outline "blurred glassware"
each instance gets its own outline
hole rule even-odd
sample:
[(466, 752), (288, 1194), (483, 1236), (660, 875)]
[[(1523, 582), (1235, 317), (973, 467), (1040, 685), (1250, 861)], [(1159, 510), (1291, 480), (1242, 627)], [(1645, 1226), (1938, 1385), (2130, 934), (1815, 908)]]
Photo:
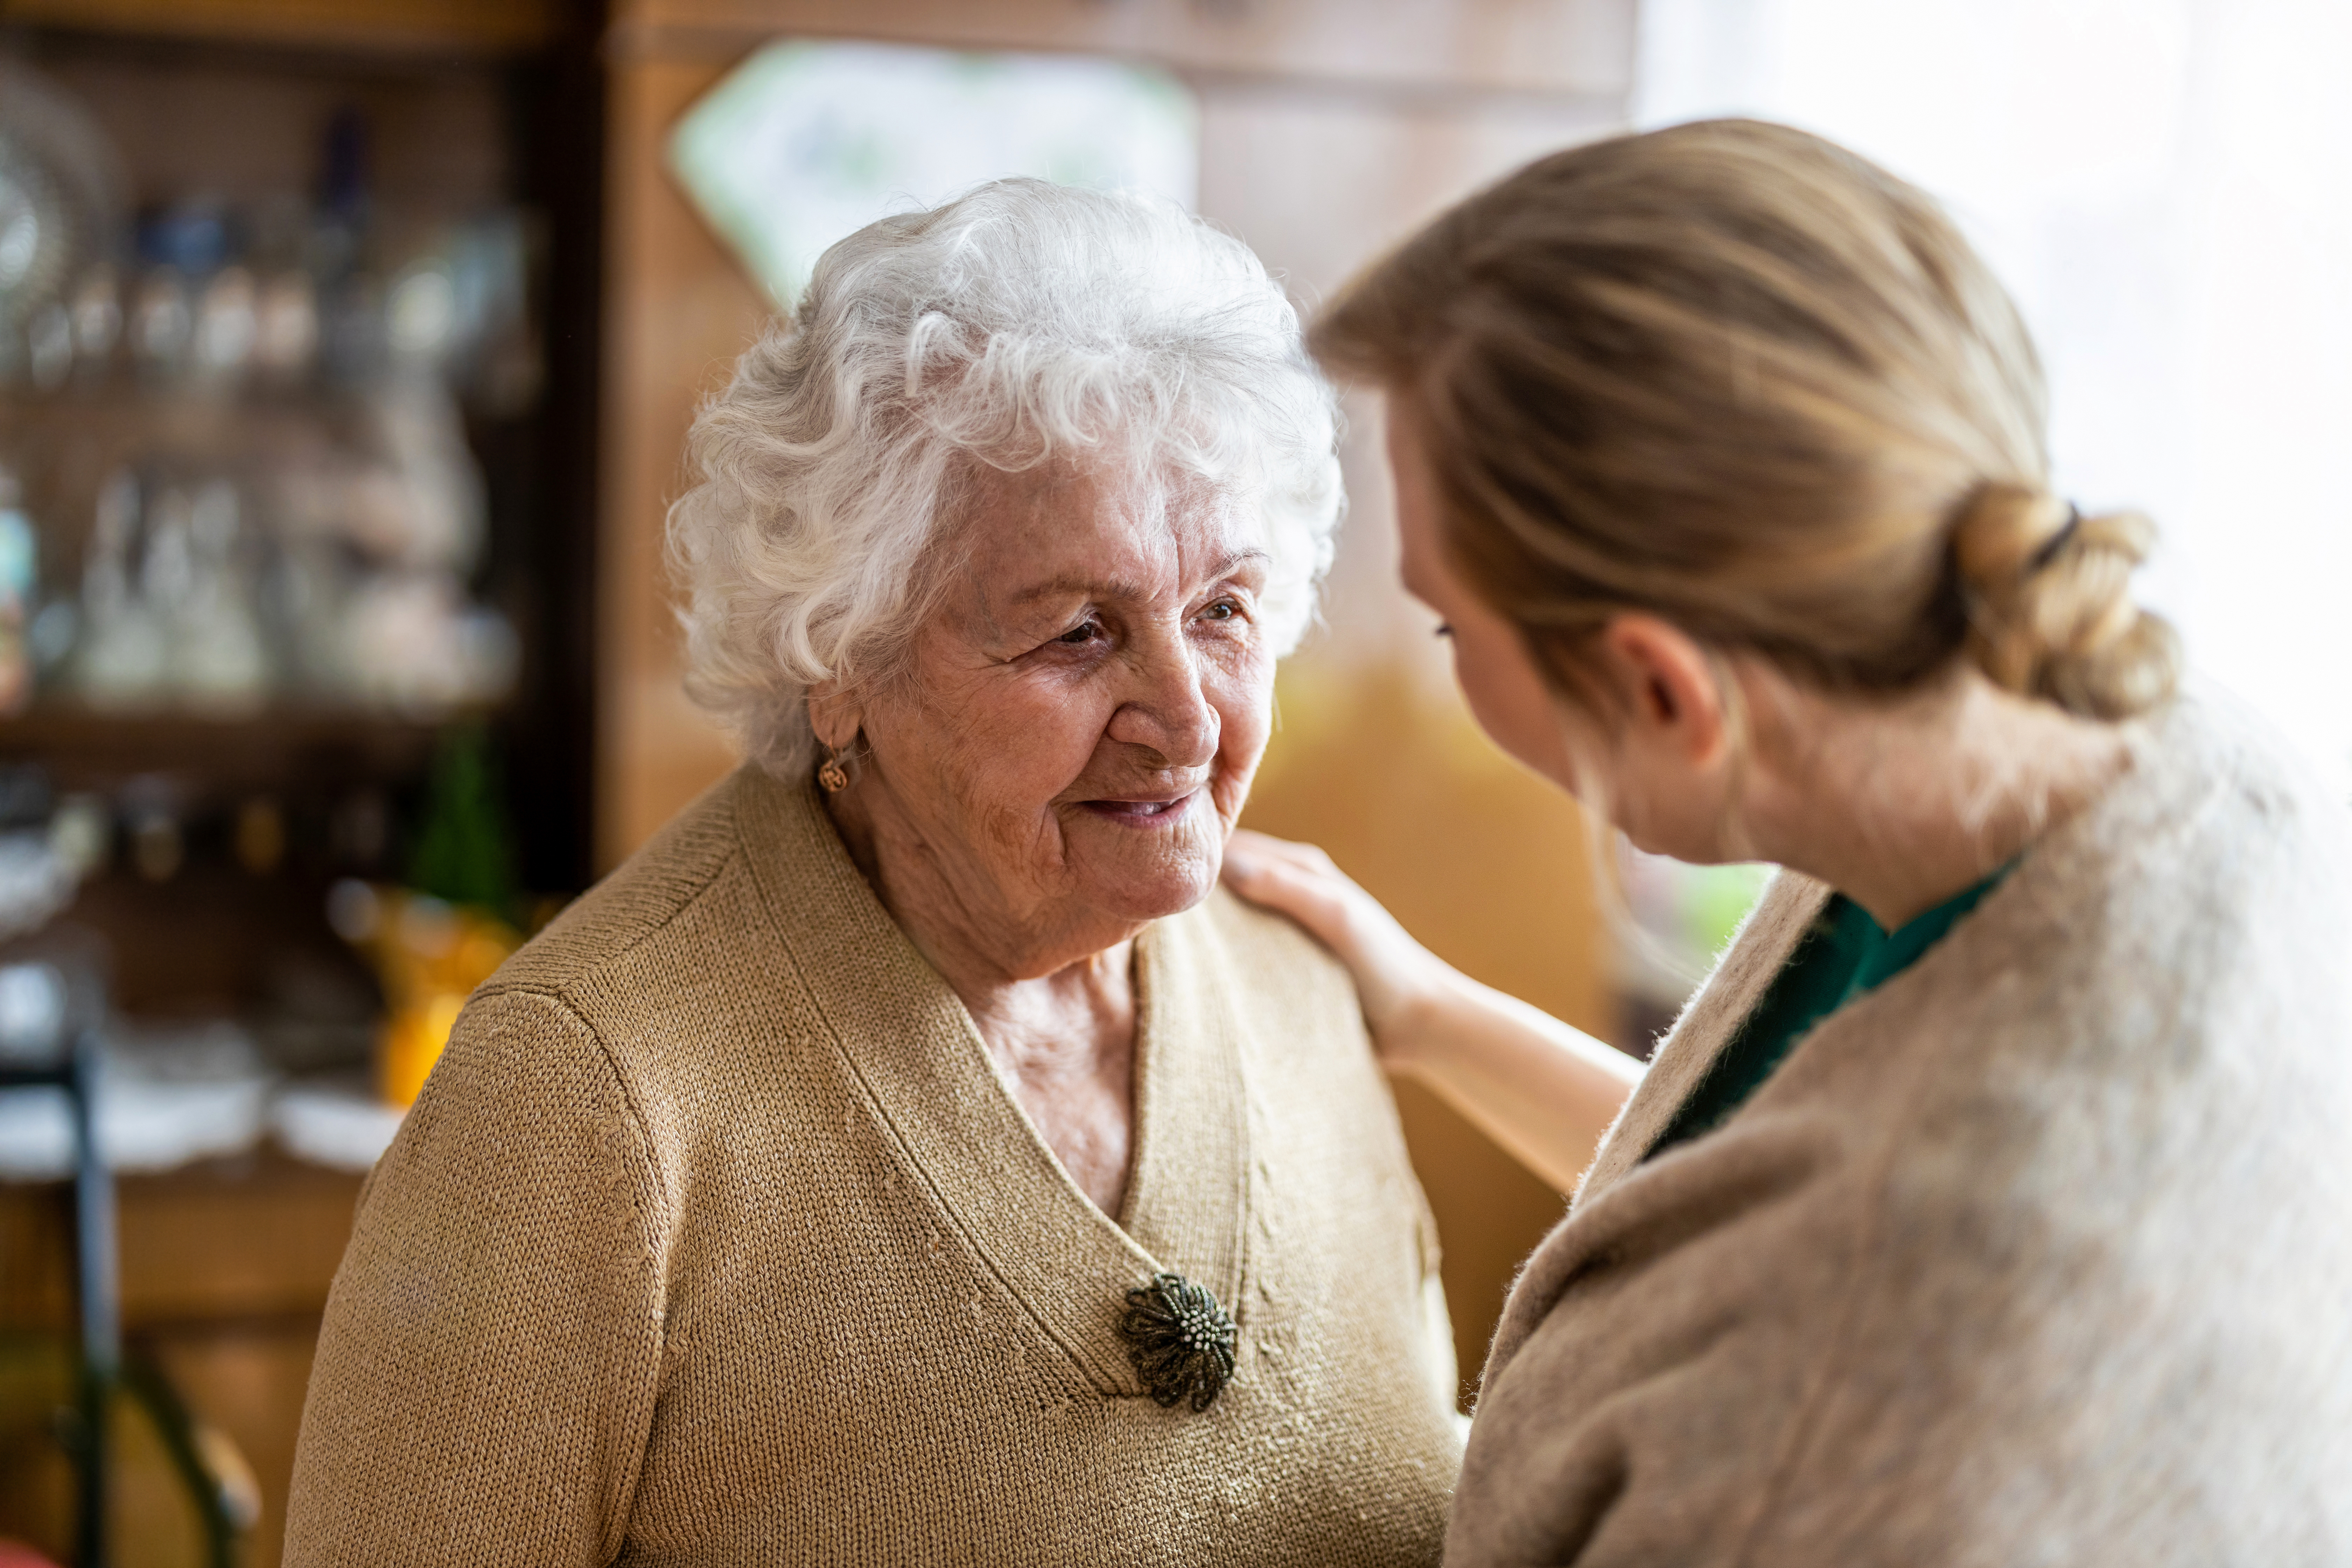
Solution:
[[(110, 150), (86, 110), (61, 88), (12, 59), (0, 58), (0, 357), (16, 361), (21, 334), (61, 298), (82, 269), (111, 255), (120, 221), (121, 181)], [(44, 342), (54, 337), (54, 322), (43, 319)]]
[(53, 301), (38, 307), (26, 326), (27, 370), (30, 381), (37, 390), (51, 393), (65, 384), (71, 372), (74, 361), (73, 337), (69, 315), (63, 305)]
[(373, 274), (362, 270), (320, 286), (321, 361), (331, 380), (344, 386), (363, 387), (375, 384), (384, 373), (387, 358), (387, 329), (384, 289)]
[(55, 1060), (64, 1032), (67, 1005), (66, 978), (56, 964), (41, 957), (0, 963), (0, 1063), (15, 1066), (42, 1066)]
[(75, 354), (81, 374), (90, 379), (104, 377), (121, 336), (122, 313), (115, 269), (102, 261), (85, 272), (74, 289), (70, 309)]
[(140, 517), (140, 489), (136, 478), (124, 468), (112, 473), (100, 486), (85, 556), (80, 619), (84, 634), (75, 671), (81, 695), (93, 706), (103, 709), (136, 706), (151, 699), (162, 688), (166, 653), (163, 633), (146, 611), (133, 586)]
[(204, 289), (195, 317), (193, 349), (194, 370), (199, 382), (214, 389), (232, 388), (240, 383), (254, 357), (258, 335), (256, 291), (251, 275), (242, 267), (229, 266), (216, 271)]
[(131, 321), (131, 348), (142, 374), (156, 383), (173, 381), (184, 366), (194, 322), (184, 283), (177, 270), (167, 266), (151, 268), (141, 281)]
[[(520, 210), (500, 209), (401, 227), (397, 250), (373, 226), (365, 121), (347, 111), (329, 128), (318, 194), (229, 202), (204, 195), (161, 200), (142, 212), (129, 270), (98, 251), (79, 260), (62, 289), (5, 336), (22, 384), (47, 395), (68, 383), (101, 392), (120, 363), (135, 369), (140, 395), (90, 405), (135, 420), (129, 441), (109, 437), (112, 455), (87, 529), (41, 535), (37, 508), (23, 508), (29, 554), (0, 511), (0, 714), (21, 708), (26, 693), (54, 687), (102, 711), (256, 715), (279, 698), (428, 719), (503, 699), (516, 679), (520, 647), (509, 624), (469, 590), (488, 530), (484, 479), (467, 421), (511, 417), (540, 395), (540, 344), (529, 307), (532, 225)], [(37, 566), (45, 554), (76, 563), (79, 587), (62, 592), (28, 578), (8, 597), (12, 563)], [(180, 405), (193, 398), (228, 414), (188, 417)]]
[(354, 694), (370, 703), (418, 717), (495, 700), (506, 694), (515, 675), (516, 651), (511, 630), (496, 613), (467, 605), (455, 578), (444, 571), (380, 572), (366, 578), (350, 596), (347, 666), (354, 674)]
[(258, 711), (270, 694), (272, 671), (254, 605), (253, 574), (244, 554), (240, 501), (235, 486), (215, 477), (200, 486), (188, 510), (189, 579), (177, 620), (176, 684), (191, 707), (215, 714)]
[(307, 273), (289, 269), (271, 275), (260, 288), (256, 303), (254, 361), (265, 382), (280, 389), (299, 384), (310, 375), (317, 355), (320, 333), (315, 287)]
[(37, 931), (71, 904), (81, 880), (77, 867), (59, 853), (47, 833), (37, 831), (0, 832), (0, 942)]
[(67, 668), (78, 639), (80, 619), (76, 599), (52, 595), (34, 616), (27, 628), (26, 642), (35, 668), (37, 686), (47, 686)]
[(486, 506), (480, 470), (466, 438), (462, 416), (452, 396), (437, 379), (412, 374), (376, 390), (367, 400), (368, 437), (388, 464), (385, 471), (400, 500), (385, 516), (392, 528), (371, 542), (373, 548), (397, 565), (444, 569), (459, 574), (469, 571), (478, 558), (485, 539)]
[(151, 778), (134, 779), (125, 791), (124, 808), (132, 867), (143, 879), (157, 883), (168, 882), (178, 874), (185, 859), (185, 838), (174, 793), (165, 788), (143, 789), (139, 786), (160, 783)]
[(402, 362), (436, 366), (451, 347), (457, 325), (457, 297), (447, 271), (433, 258), (412, 264), (395, 279), (387, 300), (386, 339), (394, 355)]
[(112, 857), (113, 816), (103, 796), (84, 793), (72, 793), (60, 796), (49, 824), (47, 835), (50, 848), (79, 878), (87, 879), (103, 870)]

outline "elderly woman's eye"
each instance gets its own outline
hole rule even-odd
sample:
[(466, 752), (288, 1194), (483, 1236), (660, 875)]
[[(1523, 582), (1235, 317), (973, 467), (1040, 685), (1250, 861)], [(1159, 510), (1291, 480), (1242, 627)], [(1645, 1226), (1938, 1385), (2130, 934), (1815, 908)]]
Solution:
[(1055, 640), (1061, 644), (1076, 646), (1082, 645), (1094, 639), (1099, 634), (1101, 629), (1098, 623), (1089, 620), (1063, 634)]
[(1234, 600), (1223, 599), (1211, 604), (1202, 612), (1202, 618), (1218, 621), (1233, 619), (1240, 614), (1240, 606)]

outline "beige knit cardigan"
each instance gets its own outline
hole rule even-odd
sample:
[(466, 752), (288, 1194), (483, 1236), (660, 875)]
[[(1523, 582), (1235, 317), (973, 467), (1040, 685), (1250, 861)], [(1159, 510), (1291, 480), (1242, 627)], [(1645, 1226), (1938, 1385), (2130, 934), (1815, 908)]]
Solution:
[(1821, 886), (1781, 876), (1684, 1016), (1601, 1150), (1570, 1213), (1524, 1271), (1494, 1343), (1448, 1541), (1449, 1565), (1717, 1568), (2008, 1568), (2092, 1563), (2127, 1568), (2339, 1568), (2352, 1562), (2352, 866), (2346, 813), (2254, 725), (2206, 695), (2184, 700), (2135, 735), (2136, 767), (2100, 804), (2048, 835), (1980, 905), (1909, 970), (1824, 1020), (1720, 1131), (1643, 1161), (1825, 900)]
[[(300, 1435), (286, 1546), (289, 1564), (1424, 1564), (1435, 1562), (1459, 1455), (1433, 1230), (1343, 970), (1293, 926), (1219, 895), (1139, 939), (1138, 1140), (1125, 1212), (1114, 1225), (1076, 1189), (995, 1074), (966, 1012), (873, 898), (812, 795), (747, 769), (727, 781), (530, 944), (472, 1000), (415, 1109), (372, 1178), (330, 1303)], [(1238, 1373), (1209, 1412), (1161, 1408), (1145, 1396), (1115, 1330), (1128, 1290), (1168, 1268), (1207, 1285), (1240, 1321)]]

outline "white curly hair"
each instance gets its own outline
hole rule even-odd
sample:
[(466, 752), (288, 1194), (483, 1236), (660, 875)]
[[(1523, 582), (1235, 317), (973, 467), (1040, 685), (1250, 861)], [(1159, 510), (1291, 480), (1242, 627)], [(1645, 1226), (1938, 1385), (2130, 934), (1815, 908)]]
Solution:
[(1058, 460), (1119, 462), (1159, 489), (1211, 489), (1260, 515), (1275, 565), (1262, 614), (1277, 654), (1292, 650), (1311, 621), (1342, 507), (1335, 395), (1304, 352), (1297, 312), (1247, 246), (1166, 202), (1023, 178), (992, 182), (939, 207), (887, 217), (836, 243), (823, 255), (795, 312), (740, 356), (730, 385), (700, 411), (687, 445), (695, 484), (669, 510), (667, 546), (683, 598), (690, 696), (732, 729), (750, 754), (780, 777), (807, 771), (814, 757), (805, 695), (818, 682), (887, 679), (955, 561), (958, 480), (976, 463), (1013, 473)]

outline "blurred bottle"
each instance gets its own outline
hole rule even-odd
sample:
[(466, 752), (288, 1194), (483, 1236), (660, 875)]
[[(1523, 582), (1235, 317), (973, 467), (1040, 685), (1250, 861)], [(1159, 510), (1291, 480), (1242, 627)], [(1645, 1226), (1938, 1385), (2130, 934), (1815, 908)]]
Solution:
[(67, 382), (74, 363), (73, 336), (69, 313), (64, 305), (52, 301), (36, 310), (26, 324), (27, 370), (32, 385), (40, 392), (54, 392)]
[(502, 768), (488, 731), (479, 721), (450, 725), (439, 735), (428, 773), (407, 870), (410, 886), (456, 905), (473, 907), (499, 917), (512, 914), (516, 903), (514, 834), (506, 806)]
[(429, 771), (404, 890), (347, 880), (331, 894), (329, 915), (337, 931), (370, 955), (390, 1006), (378, 1040), (379, 1091), (387, 1102), (404, 1107), (412, 1102), (445, 1046), (464, 1001), (520, 945), (521, 937), (508, 918), (515, 903), (513, 838), (494, 748), (481, 726), (468, 723), (443, 732)]
[(103, 263), (90, 268), (78, 282), (71, 300), (70, 313), (77, 377), (87, 382), (103, 381), (108, 374), (122, 334), (123, 314), (115, 268)]
[(256, 301), (254, 363), (263, 384), (279, 391), (299, 386), (309, 380), (318, 353), (320, 332), (315, 286), (308, 275), (296, 269), (275, 273), (261, 285)]
[[(206, 283), (230, 261), (233, 243), (228, 214), (220, 203), (200, 197), (148, 211), (137, 225), (137, 249), (147, 268), (140, 282), (130, 320), (131, 347), (143, 379), (156, 386), (174, 385), (200, 368), (202, 353), (229, 347), (236, 331), (234, 321), (205, 321)], [(199, 328), (212, 335), (207, 342)]]
[(169, 653), (164, 631), (145, 602), (140, 557), (141, 487), (129, 469), (116, 469), (100, 487), (84, 565), (80, 620), (84, 630), (74, 671), (81, 695), (95, 708), (134, 708), (154, 701), (163, 687)]
[(189, 572), (177, 625), (176, 682), (193, 707), (214, 712), (249, 712), (260, 709), (269, 693), (272, 671), (257, 616), (251, 555), (246, 549), (238, 492), (227, 479), (215, 478), (199, 487), (188, 510)]
[(184, 781), (168, 774), (144, 774), (129, 779), (121, 789), (120, 800), (131, 867), (145, 880), (163, 884), (177, 876), (186, 861), (185, 824), (189, 789)]
[(370, 229), (373, 214), (370, 177), (370, 142), (366, 120), (356, 109), (344, 108), (331, 120), (322, 152), (320, 183), (307, 247), (309, 271), (316, 285), (323, 365), (333, 381), (360, 386), (374, 382), (383, 368), (387, 350), (383, 289), (371, 265)]
[(176, 381), (184, 369), (194, 321), (184, 282), (173, 268), (161, 267), (151, 269), (140, 282), (131, 320), (131, 350), (142, 377), (153, 384), (169, 384)]
[(228, 266), (216, 272), (203, 289), (194, 321), (192, 349), (193, 369), (198, 384), (214, 392), (234, 390), (242, 383), (255, 355), (257, 340), (257, 292), (251, 275), (243, 267)]

